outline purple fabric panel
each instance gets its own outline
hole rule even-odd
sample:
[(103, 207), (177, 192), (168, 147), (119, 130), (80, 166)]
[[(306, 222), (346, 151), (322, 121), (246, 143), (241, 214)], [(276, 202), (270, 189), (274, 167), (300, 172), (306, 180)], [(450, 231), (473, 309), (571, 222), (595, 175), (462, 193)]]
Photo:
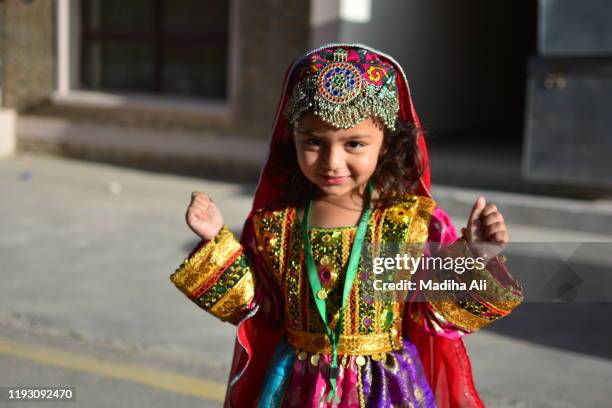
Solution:
[(434, 396), (425, 377), (418, 353), (415, 346), (407, 340), (404, 340), (403, 348), (396, 351), (388, 352), (385, 359), (378, 361), (368, 359), (368, 363), (361, 368), (366, 406), (380, 408), (392, 406), (405, 406), (429, 408), (435, 408), (435, 401)]

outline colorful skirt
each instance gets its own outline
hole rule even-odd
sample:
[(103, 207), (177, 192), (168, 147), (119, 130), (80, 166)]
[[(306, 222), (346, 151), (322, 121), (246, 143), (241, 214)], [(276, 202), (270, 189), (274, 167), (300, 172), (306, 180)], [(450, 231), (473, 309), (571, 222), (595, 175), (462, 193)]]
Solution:
[(259, 401), (259, 407), (308, 408), (338, 407), (343, 408), (372, 407), (424, 407), (428, 408), (435, 407), (434, 396), (426, 379), (416, 347), (405, 338), (401, 349), (385, 353), (375, 359), (370, 356), (339, 356), (339, 370), (337, 382), (337, 394), (340, 401), (329, 400), (330, 385), (327, 376), (330, 360), (330, 354), (301, 354), (298, 359), (297, 351), (284, 340), (280, 342), (271, 361)]

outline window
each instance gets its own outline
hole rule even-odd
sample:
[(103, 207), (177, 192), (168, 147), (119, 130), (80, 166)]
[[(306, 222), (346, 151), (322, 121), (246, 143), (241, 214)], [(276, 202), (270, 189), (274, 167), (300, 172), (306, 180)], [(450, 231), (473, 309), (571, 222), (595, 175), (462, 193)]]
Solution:
[(80, 88), (93, 91), (166, 95), (224, 101), (228, 97), (229, 1), (187, 0), (82, 0), (80, 11), (81, 30), (80, 77)]

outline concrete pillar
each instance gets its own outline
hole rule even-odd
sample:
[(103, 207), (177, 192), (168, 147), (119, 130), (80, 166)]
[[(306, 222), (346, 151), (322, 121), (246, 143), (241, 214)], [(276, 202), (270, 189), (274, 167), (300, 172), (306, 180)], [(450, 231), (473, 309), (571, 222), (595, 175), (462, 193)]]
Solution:
[(0, 109), (0, 158), (10, 156), (15, 153), (16, 147), (16, 114), (14, 110), (4, 109)]

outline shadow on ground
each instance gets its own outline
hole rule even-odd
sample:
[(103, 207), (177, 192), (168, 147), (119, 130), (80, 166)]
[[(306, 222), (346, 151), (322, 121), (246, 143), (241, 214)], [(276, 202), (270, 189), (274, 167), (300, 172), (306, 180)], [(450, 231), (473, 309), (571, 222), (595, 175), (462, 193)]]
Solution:
[(612, 303), (540, 303), (526, 302), (513, 311), (511, 315), (490, 325), (486, 330), (522, 340), (570, 351), (612, 360), (612, 330), (609, 325), (612, 318)]

